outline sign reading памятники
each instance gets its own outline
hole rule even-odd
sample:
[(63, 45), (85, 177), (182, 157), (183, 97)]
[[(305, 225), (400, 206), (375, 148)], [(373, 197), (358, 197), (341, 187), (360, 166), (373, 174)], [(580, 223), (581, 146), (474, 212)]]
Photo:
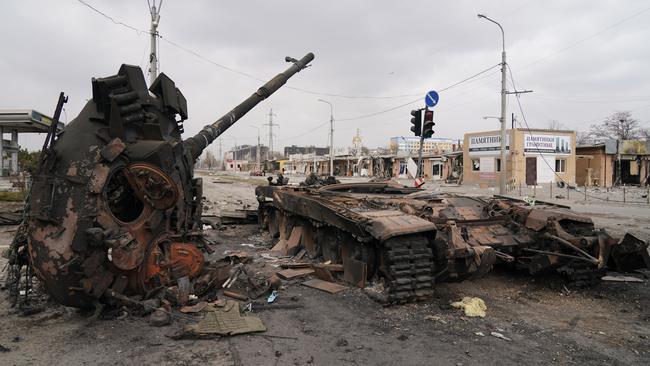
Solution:
[[(469, 138), (469, 155), (498, 155), (500, 151), (501, 145), (501, 139), (499, 135), (491, 135), (487, 136), (475, 136)], [(506, 136), (506, 150), (509, 150), (509, 136)]]
[(565, 154), (567, 155), (571, 154), (571, 136), (562, 135), (542, 135), (524, 134), (524, 152), (541, 153)]

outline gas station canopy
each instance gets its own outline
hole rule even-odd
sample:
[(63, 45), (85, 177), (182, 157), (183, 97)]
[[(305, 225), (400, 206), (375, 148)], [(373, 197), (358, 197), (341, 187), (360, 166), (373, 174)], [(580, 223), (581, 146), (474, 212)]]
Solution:
[[(0, 110), (0, 126), (5, 132), (14, 131), (21, 133), (47, 133), (51, 127), (52, 122), (52, 118), (34, 110)], [(60, 122), (57, 125), (57, 132), (63, 131), (64, 123)]]

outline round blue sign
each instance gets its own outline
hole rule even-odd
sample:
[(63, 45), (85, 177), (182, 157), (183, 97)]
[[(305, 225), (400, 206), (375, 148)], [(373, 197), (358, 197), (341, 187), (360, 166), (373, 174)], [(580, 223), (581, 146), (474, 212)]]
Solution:
[(439, 96), (437, 92), (435, 91), (429, 91), (425, 97), (425, 103), (428, 107), (432, 107), (436, 106), (439, 100)]

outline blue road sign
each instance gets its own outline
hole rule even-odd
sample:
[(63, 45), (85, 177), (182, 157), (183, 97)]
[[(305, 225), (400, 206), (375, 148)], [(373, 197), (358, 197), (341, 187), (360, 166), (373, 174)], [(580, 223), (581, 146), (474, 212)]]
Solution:
[(429, 91), (425, 97), (425, 103), (428, 107), (432, 108), (432, 107), (436, 106), (439, 100), (439, 96), (437, 92), (435, 91)]

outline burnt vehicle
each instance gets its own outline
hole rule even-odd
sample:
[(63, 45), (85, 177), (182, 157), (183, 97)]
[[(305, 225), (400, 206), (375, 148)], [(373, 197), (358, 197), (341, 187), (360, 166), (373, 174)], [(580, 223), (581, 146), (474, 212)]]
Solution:
[(529, 204), (523, 201), (505, 197), (476, 197), (446, 193), (439, 193), (401, 186), (388, 182), (373, 183), (332, 184), (321, 187), (260, 186), (256, 189), (261, 227), (282, 240), (289, 240), (296, 230), (300, 235), (300, 244), (310, 256), (337, 263), (343, 263), (344, 271), (353, 273), (347, 279), (362, 287), (367, 280), (380, 279), (386, 289), (382, 301), (397, 303), (419, 300), (431, 295), (436, 282), (461, 280), (488, 273), (496, 263), (514, 266), (533, 274), (549, 270), (554, 270), (581, 284), (588, 284), (599, 279), (607, 268), (619, 271), (629, 271), (640, 268), (650, 268), (647, 243), (627, 233), (620, 241), (613, 238), (604, 230), (597, 229), (591, 219), (571, 211), (568, 207), (546, 203)]
[(204, 242), (201, 234), (202, 180), (193, 176), (194, 163), (206, 147), (256, 105), (284, 85), (290, 77), (306, 67), (315, 58), (311, 52), (300, 59), (286, 58), (292, 65), (265, 84), (239, 105), (191, 138), (182, 140), (183, 123), (188, 117), (186, 99), (170, 78), (161, 73), (148, 89), (141, 68), (123, 64), (116, 75), (92, 79), (92, 98), (61, 134), (47, 136), (39, 170), (35, 175), (27, 205), (28, 219), (22, 229), (25, 243), (12, 244), (14, 267), (24, 264), (27, 256), (31, 269), (42, 281), (47, 292), (59, 303), (75, 307), (89, 307), (134, 295), (146, 295), (171, 284), (178, 283), (179, 289), (189, 287), (191, 282), (201, 275), (204, 267)]

